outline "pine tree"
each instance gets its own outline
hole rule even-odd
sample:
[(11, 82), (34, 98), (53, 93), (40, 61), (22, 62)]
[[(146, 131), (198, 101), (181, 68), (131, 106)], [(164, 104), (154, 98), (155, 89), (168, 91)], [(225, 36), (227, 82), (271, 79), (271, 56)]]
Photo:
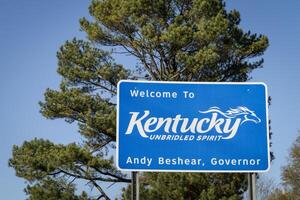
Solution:
[(88, 198), (87, 194), (83, 191), (81, 195), (75, 195), (75, 189), (74, 185), (67, 183), (64, 179), (53, 181), (55, 180), (49, 179), (45, 179), (35, 185), (31, 186), (27, 186), (25, 190), (26, 194), (30, 196), (28, 200), (42, 200), (40, 199), (47, 200), (96, 200), (94, 199)]
[[(63, 145), (40, 139), (25, 142), (20, 146), (14, 146), (13, 155), (8, 164), (16, 170), (16, 175), (30, 181), (32, 185), (27, 189), (29, 195), (33, 195), (30, 188), (42, 187), (44, 181), (50, 179), (53, 187), (60, 186), (59, 182), (64, 177), (83, 180), (94, 186), (99, 192), (99, 196), (109, 200), (99, 183), (104, 182), (130, 182), (130, 178), (115, 168), (113, 158), (109, 157), (111, 151), (115, 148), (116, 133), (116, 89), (118, 81), (122, 79), (140, 79), (168, 81), (247, 81), (252, 70), (262, 67), (263, 61), (261, 56), (268, 46), (268, 40), (266, 36), (253, 34), (249, 31), (245, 32), (239, 27), (240, 15), (238, 11), (226, 11), (223, 0), (93, 0), (89, 8), (89, 12), (93, 19), (89, 20), (84, 18), (80, 20), (81, 29), (86, 32), (88, 37), (87, 41), (75, 39), (66, 42), (57, 53), (58, 63), (58, 73), (63, 77), (59, 90), (47, 89), (44, 101), (40, 103), (42, 115), (50, 119), (64, 119), (69, 123), (77, 122), (79, 131), (83, 138), (83, 144), (75, 144)], [(245, 176), (241, 174), (210, 174), (144, 173), (142, 195), (147, 199), (240, 199), (243, 192), (246, 188)], [(127, 55), (138, 62), (136, 70), (133, 66), (125, 66), (118, 63), (113, 59), (121, 53)], [(129, 191), (124, 191), (124, 200)]]

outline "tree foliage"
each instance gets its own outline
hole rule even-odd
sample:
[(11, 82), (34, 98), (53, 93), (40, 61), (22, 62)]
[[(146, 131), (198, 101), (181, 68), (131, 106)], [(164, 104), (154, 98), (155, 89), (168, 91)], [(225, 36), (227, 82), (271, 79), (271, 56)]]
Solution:
[[(239, 27), (240, 15), (238, 11), (226, 11), (223, 0), (159, 0), (155, 1), (143, 0), (92, 0), (89, 10), (92, 20), (84, 18), (80, 20), (81, 29), (86, 32), (88, 37), (87, 41), (75, 39), (66, 42), (59, 50), (57, 54), (58, 62), (58, 73), (63, 77), (59, 90), (47, 89), (45, 93), (45, 100), (40, 103), (42, 115), (50, 119), (64, 119), (69, 123), (76, 122), (84, 141), (80, 144), (62, 145), (39, 139), (25, 142), (20, 146), (15, 146), (9, 163), (16, 171), (17, 176), (22, 177), (34, 184), (27, 189), (28, 194), (38, 188), (45, 192), (43, 188), (45, 180), (51, 180), (52, 187), (59, 187), (61, 178), (65, 177), (84, 180), (95, 187), (99, 193), (99, 198), (109, 199), (101, 187), (100, 182), (130, 182), (127, 176), (116, 169), (112, 158), (108, 156), (110, 151), (114, 149), (116, 137), (116, 104), (117, 82), (122, 79), (134, 79), (186, 81), (247, 81), (251, 71), (262, 66), (264, 60), (260, 57), (268, 47), (268, 40), (266, 36), (253, 34), (249, 31), (245, 32)], [(242, 174), (210, 174), (144, 173), (142, 178), (144, 182), (141, 191), (146, 199), (240, 199), (242, 192), (246, 189), (245, 178)], [(114, 57), (120, 54), (125, 54), (136, 60), (140, 73), (136, 73), (134, 66), (124, 66), (115, 62)], [(124, 191), (123, 198), (127, 198), (128, 191)]]
[(287, 165), (282, 168), (282, 172), (281, 177), (283, 184), (283, 188), (279, 188), (273, 192), (270, 196), (269, 200), (290, 200), (299, 199), (300, 197), (300, 132), (299, 130), (299, 134), (292, 146), (290, 150), (288, 161)]
[[(216, 174), (184, 173), (146, 173), (142, 176), (141, 187), (141, 199), (156, 200), (172, 199), (181, 200), (192, 200), (196, 199), (203, 200), (233, 200), (240, 199), (247, 186), (245, 176), (244, 174), (236, 174), (233, 176), (226, 174)], [(130, 200), (131, 198), (130, 193), (131, 189), (129, 186), (129, 189), (125, 190), (122, 197), (125, 200)]]
[[(273, 195), (274, 191), (278, 189), (278, 185), (276, 184), (275, 180), (264, 175), (260, 175), (257, 180), (256, 185), (256, 196), (258, 200), (270, 200), (269, 198)], [(249, 199), (249, 195), (248, 193), (248, 197)]]
[(45, 179), (33, 186), (28, 186), (25, 190), (26, 194), (30, 196), (29, 197), (28, 200), (94, 200), (90, 198), (89, 199), (86, 193), (84, 192), (83, 191), (81, 195), (76, 195), (75, 193), (75, 189), (74, 185), (66, 183), (66, 181), (62, 180), (57, 180), (55, 181), (51, 179)]
[(259, 59), (251, 62), (248, 60), (261, 55), (268, 46), (268, 40), (266, 36), (252, 34), (249, 32), (244, 32), (239, 28), (240, 16), (236, 10), (227, 12), (223, 2), (219, 0), (161, 0), (157, 1), (139, 0), (104, 0), (102, 1), (93, 1), (90, 7), (90, 14), (96, 19), (91, 22), (84, 18), (80, 20), (82, 29), (86, 31), (90, 40), (105, 46), (120, 46), (129, 54), (135, 56), (140, 62), (142, 67), (146, 69), (151, 80), (208, 81), (246, 81), (250, 72), (254, 69), (262, 65), (263, 60)]
[(300, 199), (300, 132), (299, 130), (299, 134), (292, 146), (290, 150), (290, 151), (287, 164), (282, 168), (281, 178), (282, 182), (282, 187), (272, 187), (273, 190), (269, 194), (265, 199), (270, 200), (289, 200)]
[(283, 168), (282, 177), (282, 179), (287, 191), (294, 195), (294, 197), (300, 198), (300, 131), (299, 134), (290, 151), (288, 164)]

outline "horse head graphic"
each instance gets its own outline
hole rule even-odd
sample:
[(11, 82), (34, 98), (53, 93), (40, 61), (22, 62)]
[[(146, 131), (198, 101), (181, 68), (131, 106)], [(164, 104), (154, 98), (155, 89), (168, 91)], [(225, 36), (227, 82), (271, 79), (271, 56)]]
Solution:
[(218, 113), (222, 115), (227, 118), (233, 119), (234, 118), (241, 117), (241, 118), (243, 117), (241, 124), (245, 123), (243, 122), (251, 121), (255, 123), (260, 123), (261, 121), (261, 119), (256, 115), (254, 111), (252, 111), (246, 107), (244, 106), (239, 106), (236, 108), (231, 108), (225, 112), (221, 111), (222, 110), (218, 107), (211, 107), (206, 111), (199, 111), (199, 112), (204, 114), (207, 113)]

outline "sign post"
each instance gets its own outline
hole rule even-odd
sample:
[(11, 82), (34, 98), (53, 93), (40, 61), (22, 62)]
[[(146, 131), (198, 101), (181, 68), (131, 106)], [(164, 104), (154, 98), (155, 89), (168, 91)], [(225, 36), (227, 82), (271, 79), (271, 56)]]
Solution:
[(249, 200), (256, 200), (256, 173), (248, 173), (248, 192)]
[(139, 179), (138, 172), (134, 171), (132, 171), (132, 183), (131, 198), (133, 200), (139, 200)]

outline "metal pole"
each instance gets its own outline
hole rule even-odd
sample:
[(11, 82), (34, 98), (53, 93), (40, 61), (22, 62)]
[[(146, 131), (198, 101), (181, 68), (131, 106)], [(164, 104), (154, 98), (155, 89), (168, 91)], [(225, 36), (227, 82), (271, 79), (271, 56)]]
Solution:
[(256, 174), (254, 173), (248, 173), (248, 186), (249, 196), (249, 200), (256, 200)]
[(252, 178), (251, 176), (252, 180), (252, 190), (253, 194), (252, 197), (253, 195), (253, 200), (256, 200), (257, 199), (256, 192), (256, 173), (252, 173)]
[(249, 173), (247, 174), (248, 180), (248, 194), (249, 200), (253, 200), (252, 193), (252, 184), (251, 173)]
[(132, 184), (131, 199), (134, 200), (139, 200), (139, 179), (138, 172), (133, 171), (132, 174)]

